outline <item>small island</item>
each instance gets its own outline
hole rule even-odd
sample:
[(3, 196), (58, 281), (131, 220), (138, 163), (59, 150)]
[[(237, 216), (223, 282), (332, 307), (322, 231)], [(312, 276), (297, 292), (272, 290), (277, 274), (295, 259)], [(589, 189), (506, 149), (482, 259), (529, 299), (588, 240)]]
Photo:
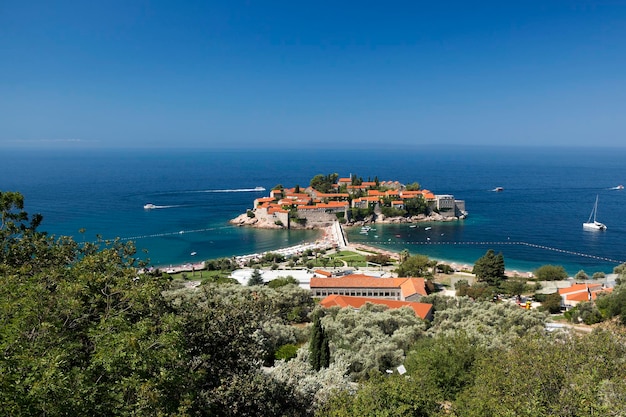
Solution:
[(466, 218), (467, 214), (464, 200), (456, 200), (454, 196), (449, 194), (437, 194), (422, 188), (419, 183), (402, 184), (398, 181), (381, 181), (376, 177), (366, 181), (354, 174), (342, 179), (335, 173), (326, 175), (319, 174), (311, 179), (309, 186), (303, 188), (298, 185), (292, 188), (286, 188), (279, 184), (271, 189), (269, 196), (255, 199), (253, 208), (231, 220), (230, 224), (261, 228), (318, 229), (330, 226), (336, 221), (347, 226), (360, 226), (371, 223), (413, 223), (425, 221), (454, 221)]

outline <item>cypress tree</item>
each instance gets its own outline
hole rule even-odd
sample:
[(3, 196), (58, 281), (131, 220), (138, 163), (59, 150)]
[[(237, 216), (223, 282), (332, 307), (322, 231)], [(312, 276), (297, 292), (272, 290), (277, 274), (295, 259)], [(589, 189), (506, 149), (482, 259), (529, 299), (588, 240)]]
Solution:
[(329, 341), (320, 321), (319, 315), (315, 315), (309, 347), (311, 365), (317, 372), (322, 368), (328, 367), (330, 363), (330, 356)]
[(321, 330), (322, 332), (322, 344), (320, 352), (320, 368), (327, 368), (330, 364), (330, 355), (329, 340), (322, 326)]
[(310, 359), (311, 365), (315, 371), (320, 370), (320, 354), (322, 343), (322, 330), (320, 321), (318, 315), (315, 315), (309, 346), (310, 354)]

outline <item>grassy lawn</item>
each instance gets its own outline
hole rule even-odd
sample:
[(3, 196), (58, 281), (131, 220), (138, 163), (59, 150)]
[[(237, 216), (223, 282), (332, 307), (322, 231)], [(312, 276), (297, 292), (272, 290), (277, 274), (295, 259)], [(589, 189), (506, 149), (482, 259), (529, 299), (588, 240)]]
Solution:
[(221, 276), (226, 276), (226, 273), (223, 271), (213, 271), (199, 270), (201, 271), (187, 272), (182, 272), (174, 274), (169, 274), (173, 279), (188, 280), (200, 280), (205, 279), (210, 277), (217, 278)]
[(342, 251), (330, 256), (332, 259), (347, 260), (362, 262), (365, 262), (366, 258), (362, 255), (358, 253), (349, 251)]

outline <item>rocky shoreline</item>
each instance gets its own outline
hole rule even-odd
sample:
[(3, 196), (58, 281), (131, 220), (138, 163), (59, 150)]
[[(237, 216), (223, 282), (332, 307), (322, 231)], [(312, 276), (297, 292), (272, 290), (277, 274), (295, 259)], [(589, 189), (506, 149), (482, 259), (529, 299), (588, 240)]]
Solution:
[[(282, 224), (277, 224), (270, 219), (258, 216), (253, 217), (249, 217), (247, 213), (244, 213), (229, 221), (229, 223), (236, 226), (260, 228), (265, 229), (285, 229), (286, 227)], [(325, 222), (312, 224), (308, 223), (304, 225), (294, 222), (290, 226), (291, 229), (311, 230), (315, 230), (330, 226), (332, 223)]]
[[(379, 224), (383, 223), (392, 224), (408, 224), (424, 222), (446, 222), (464, 220), (465, 216), (458, 217), (446, 216), (434, 212), (428, 215), (423, 214), (407, 217), (403, 216), (391, 217), (387, 217), (381, 214), (369, 216), (363, 220), (348, 222), (342, 225), (347, 227), (360, 226), (371, 224)], [(247, 213), (244, 213), (231, 220), (228, 223), (238, 226), (259, 228), (266, 229), (283, 229), (286, 227), (282, 224), (277, 224), (269, 219), (261, 217), (249, 217)], [(302, 224), (295, 222), (291, 222), (290, 229), (311, 230), (322, 229), (331, 225), (333, 222), (309, 222)]]

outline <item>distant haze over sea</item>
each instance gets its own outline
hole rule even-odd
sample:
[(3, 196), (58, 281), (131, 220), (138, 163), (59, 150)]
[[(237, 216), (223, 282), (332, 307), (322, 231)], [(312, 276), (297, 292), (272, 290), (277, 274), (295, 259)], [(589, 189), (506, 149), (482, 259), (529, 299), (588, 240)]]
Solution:
[[(0, 191), (20, 191), (25, 197), (27, 211), (44, 215), (42, 229), (56, 235), (71, 235), (78, 241), (95, 240), (97, 234), (108, 240), (117, 237), (134, 240), (141, 256), (148, 256), (154, 265), (167, 265), (220, 257), (267, 251), (315, 239), (319, 232), (259, 230), (230, 226), (227, 221), (251, 208), (255, 198), (267, 195), (273, 185), (306, 186), (314, 175), (337, 172), (341, 178), (354, 174), (364, 179), (397, 180), (406, 183), (416, 181), (436, 194), (449, 194), (466, 201), (469, 218), (461, 222), (421, 224), (414, 228), (404, 225), (376, 225), (377, 231), (364, 236), (355, 230), (348, 233), (350, 239), (396, 251), (407, 250), (436, 258), (471, 264), (490, 248), (504, 254), (507, 269), (532, 270), (544, 264), (563, 265), (571, 275), (582, 269), (590, 275), (595, 271), (611, 272), (613, 267), (626, 260), (626, 191), (614, 188), (626, 182), (626, 149), (560, 148), (428, 147), (417, 149), (382, 151), (339, 151), (328, 147), (322, 150), (249, 152), (194, 150), (55, 151), (5, 150), (0, 173)], [(597, 194), (599, 196), (598, 219), (609, 227), (605, 232), (585, 231), (581, 226), (590, 213)], [(148, 202), (161, 208), (152, 210), (142, 208)], [(253, 191), (257, 186), (265, 187), (268, 191)], [(503, 192), (491, 191), (502, 186)]]

